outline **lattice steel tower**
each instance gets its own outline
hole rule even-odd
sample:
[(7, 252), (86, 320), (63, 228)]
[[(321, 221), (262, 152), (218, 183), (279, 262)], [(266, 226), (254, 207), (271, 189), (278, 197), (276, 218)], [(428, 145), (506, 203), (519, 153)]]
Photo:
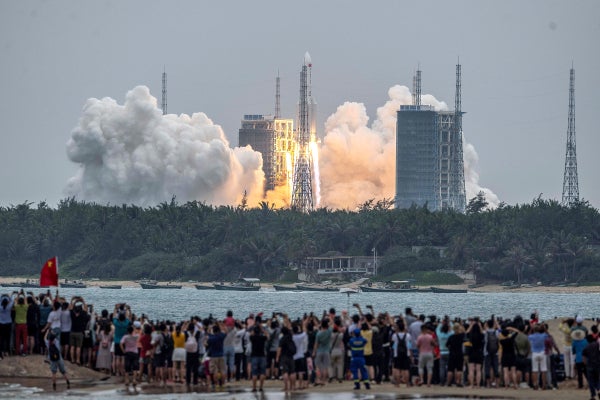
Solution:
[(312, 173), (312, 158), (310, 150), (311, 131), (310, 100), (310, 85), (312, 64), (310, 56), (307, 51), (304, 57), (304, 62), (300, 75), (300, 94), (298, 118), (297, 139), (299, 151), (296, 158), (295, 167), (293, 178), (293, 183), (291, 208), (304, 212), (312, 211), (314, 207), (313, 198)]
[(162, 76), (162, 102), (161, 104), (163, 115), (167, 115), (167, 77), (166, 70), (164, 70)]
[(574, 94), (575, 90), (575, 71), (573, 67), (570, 70), (569, 108), (567, 137), (563, 185), (562, 198), (562, 205), (569, 206), (579, 201), (579, 192), (577, 166), (576, 151), (575, 113), (575, 98)]
[(280, 97), (280, 81), (279, 70), (276, 79), (276, 94), (275, 111), (274, 118), (278, 120), (281, 116)]
[(449, 206), (457, 211), (464, 212), (466, 208), (466, 195), (464, 173), (463, 142), (462, 122), (461, 97), (461, 66), (459, 62), (456, 66), (456, 78), (455, 101), (453, 142), (454, 146), (452, 153), (451, 168), (450, 202)]

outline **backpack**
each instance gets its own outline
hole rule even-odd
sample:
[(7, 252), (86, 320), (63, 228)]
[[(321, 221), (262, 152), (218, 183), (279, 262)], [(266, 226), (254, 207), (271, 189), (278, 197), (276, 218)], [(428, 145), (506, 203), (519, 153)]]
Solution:
[(161, 346), (161, 353), (164, 354), (169, 354), (173, 351), (174, 347), (173, 337), (169, 334), (166, 334), (168, 335), (163, 334), (163, 342)]
[(290, 357), (292, 357), (296, 354), (297, 350), (295, 343), (292, 337), (290, 336), (284, 336), (281, 341), (282, 349), (282, 353)]
[(55, 362), (60, 360), (61, 356), (60, 352), (56, 345), (54, 341), (53, 341), (49, 343), (49, 350), (48, 348), (49, 353), (49, 357), (50, 361)]
[(487, 353), (493, 355), (493, 354), (497, 354), (499, 347), (498, 338), (495, 331), (487, 331), (486, 334), (486, 347)]
[(193, 334), (187, 334), (187, 338), (185, 343), (184, 346), (186, 352), (189, 353), (197, 353), (198, 349), (198, 344), (196, 339)]
[(403, 355), (407, 355), (408, 353), (407, 354), (408, 349), (406, 341), (407, 337), (406, 333), (405, 333), (403, 338), (400, 338), (399, 334), (395, 334), (398, 340), (397, 345), (397, 350), (396, 354), (398, 354), (398, 356)]

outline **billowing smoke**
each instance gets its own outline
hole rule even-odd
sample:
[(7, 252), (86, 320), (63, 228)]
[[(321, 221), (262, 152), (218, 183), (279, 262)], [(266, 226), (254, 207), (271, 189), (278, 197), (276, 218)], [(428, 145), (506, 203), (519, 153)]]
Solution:
[(68, 181), (65, 194), (79, 199), (99, 203), (153, 205), (169, 200), (175, 195), (178, 202), (197, 200), (217, 205), (230, 205), (239, 204), (245, 191), (250, 204), (257, 203), (261, 198), (264, 178), (261, 154), (248, 147), (240, 148), (231, 148), (220, 126), (214, 124), (203, 112), (191, 115), (162, 115), (156, 100), (145, 86), (138, 86), (127, 93), (124, 105), (120, 105), (111, 98), (89, 99), (84, 106), (83, 113), (67, 144), (67, 155), (72, 162), (79, 163), (81, 167), (77, 174)]
[[(388, 90), (389, 101), (377, 109), (377, 118), (369, 128), (366, 107), (361, 103), (347, 102), (338, 107), (337, 111), (328, 118), (325, 125), (325, 134), (320, 151), (321, 192), (322, 200), (320, 206), (331, 208), (354, 209), (359, 205), (370, 199), (393, 199), (395, 192), (395, 150), (396, 114), (401, 105), (412, 105), (412, 97), (409, 89), (405, 86), (396, 85)], [(490, 190), (479, 186), (479, 175), (474, 171), (478, 158), (473, 145), (464, 142), (465, 174), (467, 199), (474, 197), (480, 190), (484, 191), (491, 206), (498, 205), (498, 197)], [(437, 110), (447, 110), (448, 106), (431, 95), (422, 95), (422, 104), (431, 105)]]

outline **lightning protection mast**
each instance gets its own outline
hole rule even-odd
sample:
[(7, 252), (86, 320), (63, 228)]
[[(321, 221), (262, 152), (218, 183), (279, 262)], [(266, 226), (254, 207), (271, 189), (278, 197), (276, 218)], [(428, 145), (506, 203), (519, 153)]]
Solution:
[(162, 104), (161, 102), (163, 116), (167, 114), (167, 76), (166, 71), (164, 68), (162, 75)]
[(566, 206), (570, 206), (579, 201), (579, 192), (577, 167), (576, 148), (575, 117), (575, 71), (573, 67), (570, 70), (569, 108), (568, 117), (568, 124), (566, 150), (562, 197), (562, 204)]
[(455, 101), (454, 128), (454, 136), (453, 141), (454, 147), (452, 163), (452, 186), (451, 190), (452, 196), (451, 205), (454, 209), (464, 213), (466, 208), (466, 195), (464, 173), (463, 143), (462, 120), (463, 114), (461, 108), (461, 65), (459, 61), (456, 66), (456, 78)]
[(291, 206), (292, 208), (306, 213), (312, 211), (314, 207), (313, 198), (312, 175), (312, 158), (310, 150), (310, 130), (309, 97), (310, 89), (308, 83), (310, 79), (312, 64), (308, 51), (304, 57), (304, 63), (300, 75), (300, 93), (297, 134), (298, 152), (296, 159), (293, 180), (293, 185)]

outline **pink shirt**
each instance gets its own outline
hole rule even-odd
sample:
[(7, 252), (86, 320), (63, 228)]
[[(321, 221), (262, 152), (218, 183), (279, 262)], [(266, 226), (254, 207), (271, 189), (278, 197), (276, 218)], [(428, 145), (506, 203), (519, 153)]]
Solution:
[(121, 344), (123, 344), (125, 354), (126, 353), (130, 352), (134, 353), (137, 353), (138, 351), (137, 345), (138, 337), (137, 335), (131, 335), (127, 334), (121, 338)]
[(418, 347), (420, 353), (423, 353), (432, 354), (434, 349), (433, 342), (433, 336), (429, 334), (422, 334), (418, 336), (417, 343), (417, 349)]

